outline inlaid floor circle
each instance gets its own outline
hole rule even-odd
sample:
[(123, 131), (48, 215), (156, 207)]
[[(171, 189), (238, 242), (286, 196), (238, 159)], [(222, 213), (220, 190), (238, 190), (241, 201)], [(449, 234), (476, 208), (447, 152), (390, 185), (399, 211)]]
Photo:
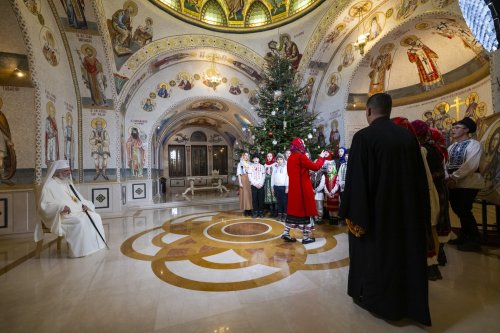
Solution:
[(228, 291), (249, 289), (277, 282), (299, 271), (333, 269), (348, 266), (348, 240), (346, 227), (324, 225), (316, 226), (314, 233), (316, 242), (305, 245), (301, 243), (301, 233), (295, 229), (291, 231), (291, 236), (297, 238), (297, 242), (289, 243), (280, 238), (285, 227), (283, 223), (270, 218), (260, 218), (256, 219), (241, 216), (239, 212), (208, 212), (180, 216), (167, 220), (160, 226), (143, 231), (127, 239), (121, 246), (122, 253), (135, 260), (150, 261), (153, 273), (164, 282), (186, 289), (205, 291)]
[(236, 223), (223, 227), (222, 231), (225, 233), (236, 236), (248, 236), (252, 235), (253, 236), (262, 234), (272, 229), (267, 225), (262, 223), (252, 222), (239, 222), (241, 223)]

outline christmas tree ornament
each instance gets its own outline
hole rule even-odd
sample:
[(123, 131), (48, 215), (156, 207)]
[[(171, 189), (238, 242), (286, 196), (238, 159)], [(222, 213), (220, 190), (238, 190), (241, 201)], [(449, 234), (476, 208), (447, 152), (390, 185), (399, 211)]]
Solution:
[(273, 110), (271, 113), (272, 116), (275, 116), (276, 114), (275, 110), (274, 112)]
[(281, 90), (278, 90), (274, 91), (274, 98), (275, 100), (279, 99), (282, 95), (282, 91)]
[(278, 141), (274, 140), (272, 141), (273, 145), (276, 145), (278, 143), (276, 142)]
[(271, 131), (270, 131), (266, 134), (270, 137), (274, 136), (273, 135), (273, 132)]
[(312, 139), (312, 137), (313, 137), (311, 133), (310, 133), (307, 135), (308, 139)]

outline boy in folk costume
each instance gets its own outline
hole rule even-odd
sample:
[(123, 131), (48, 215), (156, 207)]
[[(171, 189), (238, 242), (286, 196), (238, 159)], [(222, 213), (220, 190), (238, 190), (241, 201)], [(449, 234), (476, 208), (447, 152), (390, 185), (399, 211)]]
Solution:
[(338, 214), (340, 203), (339, 196), (339, 192), (340, 187), (334, 161), (330, 161), (327, 166), (327, 173), (325, 179), (325, 189), (324, 189), (326, 196), (326, 207), (329, 213), (330, 224), (334, 225), (338, 225)]
[(284, 154), (278, 153), (276, 157), (276, 164), (274, 165), (271, 177), (271, 187), (274, 195), (276, 199), (277, 213), (277, 221), (286, 221), (287, 198), (288, 192), (289, 179), (287, 171), (287, 167), (284, 160)]
[(264, 201), (265, 205), (268, 205), (272, 217), (277, 217), (276, 206), (276, 199), (273, 193), (273, 189), (271, 184), (271, 180), (273, 169), (276, 164), (275, 159), (273, 153), (269, 152), (266, 156), (265, 167), (265, 172), (264, 193), (265, 191)]
[(321, 169), (315, 172), (311, 172), (311, 180), (315, 196), (316, 207), (319, 215), (315, 217), (315, 224), (321, 224), (323, 216), (324, 198), (325, 178), (325, 174), (323, 166)]
[(252, 215), (253, 218), (260, 217), (260, 218), (264, 217), (263, 213), (264, 205), (264, 190), (265, 170), (264, 166), (259, 163), (259, 154), (254, 154), (252, 158), (252, 162), (253, 162), (250, 166), (248, 175), (251, 186), (252, 198), (252, 204), (253, 208)]

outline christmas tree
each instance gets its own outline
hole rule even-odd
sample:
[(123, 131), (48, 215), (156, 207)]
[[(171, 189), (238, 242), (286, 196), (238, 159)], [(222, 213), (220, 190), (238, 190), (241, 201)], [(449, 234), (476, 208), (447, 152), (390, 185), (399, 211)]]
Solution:
[(317, 145), (313, 145), (313, 123), (316, 116), (307, 111), (308, 100), (303, 91), (304, 89), (299, 87), (295, 80), (295, 73), (290, 60), (276, 52), (269, 56), (267, 69), (256, 95), (258, 103), (255, 109), (262, 122), (247, 129), (247, 138), (242, 143), (239, 153), (246, 151), (252, 153), (260, 153), (262, 162), (268, 152), (276, 153), (283, 152), (288, 149), (292, 139), (296, 137), (302, 138), (313, 156), (318, 152)]

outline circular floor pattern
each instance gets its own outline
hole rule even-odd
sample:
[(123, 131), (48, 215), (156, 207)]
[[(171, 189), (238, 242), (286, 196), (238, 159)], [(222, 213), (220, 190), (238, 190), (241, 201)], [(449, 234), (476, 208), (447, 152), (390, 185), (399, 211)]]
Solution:
[(154, 274), (163, 281), (182, 288), (204, 291), (229, 291), (249, 289), (280, 281), (300, 270), (316, 270), (333, 269), (349, 265), (346, 228), (326, 225), (317, 226), (314, 232), (317, 242), (305, 245), (300, 243), (301, 233), (292, 230), (292, 236), (299, 239), (294, 243), (286, 243), (280, 237), (284, 227), (283, 223), (270, 218), (251, 219), (236, 212), (208, 212), (181, 216), (168, 220), (161, 226), (144, 231), (129, 238), (121, 246), (122, 253), (131, 258), (150, 262)]

